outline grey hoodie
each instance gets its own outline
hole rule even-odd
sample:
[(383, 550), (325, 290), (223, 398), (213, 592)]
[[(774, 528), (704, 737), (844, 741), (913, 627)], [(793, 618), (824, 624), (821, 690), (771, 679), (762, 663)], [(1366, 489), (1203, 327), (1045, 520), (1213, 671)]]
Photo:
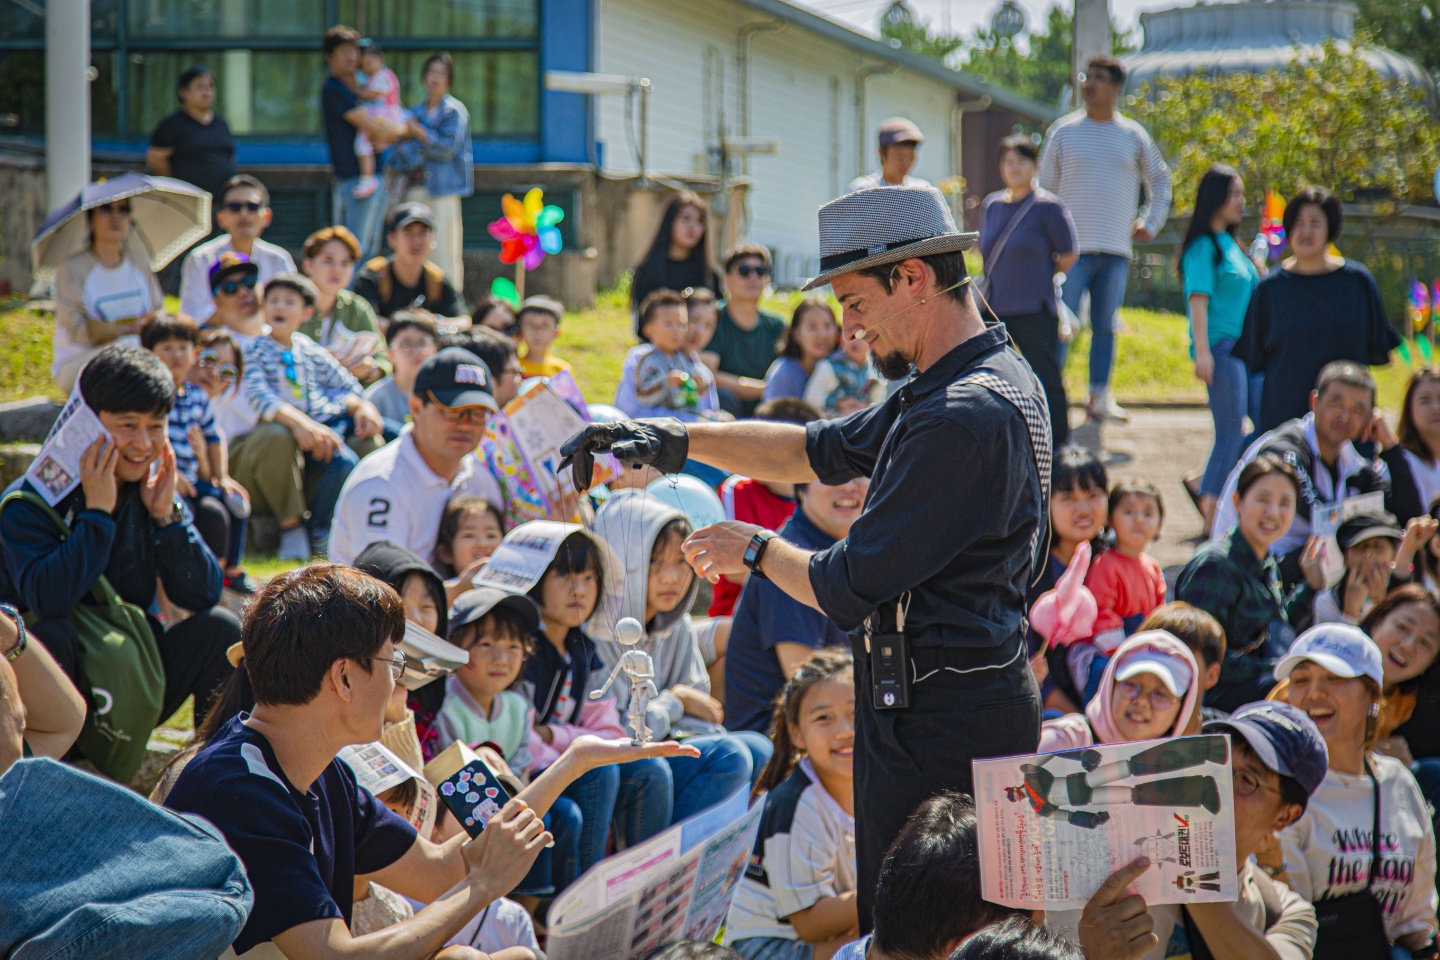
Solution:
[[(656, 615), (641, 643), (632, 648), (646, 651), (654, 661), (655, 683), (660, 692), (648, 705), (647, 722), (658, 741), (679, 732), (695, 734), (722, 734), (725, 728), (685, 714), (681, 703), (669, 690), (680, 683), (710, 693), (710, 679), (700, 653), (689, 612), (698, 590), (698, 581), (692, 577), (689, 589), (674, 610)], [(623, 490), (613, 495), (596, 516), (592, 530), (609, 544), (625, 568), (625, 590), (618, 617), (632, 617), (644, 624), (650, 557), (661, 528), (673, 520), (686, 518), (683, 513), (643, 490)], [(611, 639), (596, 639), (595, 644), (605, 669), (591, 674), (592, 689), (599, 689), (627, 648)], [(620, 715), (624, 717), (630, 698), (630, 685), (621, 678), (610, 688)]]

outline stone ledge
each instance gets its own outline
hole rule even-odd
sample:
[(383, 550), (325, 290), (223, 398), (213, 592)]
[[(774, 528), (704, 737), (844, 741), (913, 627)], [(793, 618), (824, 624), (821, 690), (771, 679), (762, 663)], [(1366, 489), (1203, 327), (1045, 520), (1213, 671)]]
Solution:
[(0, 443), (9, 443), (19, 441), (42, 442), (45, 438), (59, 413), (61, 406), (43, 397), (34, 397), (0, 404)]

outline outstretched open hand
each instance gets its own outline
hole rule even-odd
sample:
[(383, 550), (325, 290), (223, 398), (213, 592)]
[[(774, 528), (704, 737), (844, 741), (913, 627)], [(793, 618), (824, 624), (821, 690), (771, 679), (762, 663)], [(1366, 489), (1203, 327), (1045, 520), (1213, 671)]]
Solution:
[(637, 744), (628, 739), (606, 740), (594, 735), (583, 735), (573, 740), (568, 750), (588, 770), (615, 764), (622, 764), (650, 758), (685, 757), (699, 758), (700, 754), (696, 747), (671, 740)]

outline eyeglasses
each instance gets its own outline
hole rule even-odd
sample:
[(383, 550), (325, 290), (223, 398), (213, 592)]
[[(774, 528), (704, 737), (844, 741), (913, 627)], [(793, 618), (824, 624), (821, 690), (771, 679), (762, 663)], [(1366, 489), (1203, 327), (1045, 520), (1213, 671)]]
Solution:
[(434, 353), (437, 349), (436, 344), (428, 340), (421, 341), (409, 341), (392, 343), (390, 348), (412, 355), (418, 355), (428, 353)]
[(233, 364), (221, 363), (217, 354), (209, 349), (200, 352), (198, 363), (201, 370), (210, 371), (213, 376), (225, 383), (233, 383), (238, 377), (238, 368)]
[(1259, 778), (1248, 770), (1236, 769), (1233, 772), (1233, 785), (1234, 793), (1240, 797), (1249, 797), (1253, 795), (1259, 790), (1267, 790), (1280, 795), (1281, 791), (1277, 788), (1261, 782)]
[(771, 275), (771, 268), (762, 264), (757, 265), (745, 264), (741, 264), (735, 268), (735, 272), (742, 278), (748, 278), (752, 276), (767, 277)]
[(249, 274), (237, 280), (230, 280), (222, 282), (215, 287), (215, 292), (227, 296), (235, 296), (242, 287), (253, 290), (257, 286), (258, 278), (257, 274)]
[(118, 203), (106, 204), (96, 208), (98, 212), (113, 215), (129, 216), (132, 213), (130, 203)]
[(400, 651), (395, 651), (397, 656), (393, 659), (378, 657), (370, 657), (365, 659), (371, 662), (381, 662), (389, 664), (393, 680), (399, 681), (404, 673), (407, 661), (406, 655)]
[(244, 212), (257, 213), (263, 208), (263, 204), (256, 202), (227, 201), (223, 205), (224, 209), (229, 212), (234, 213)]
[[(1152, 708), (1158, 711), (1167, 710), (1177, 702), (1175, 697), (1166, 691), (1162, 690), (1154, 690), (1149, 694), (1148, 699)], [(1126, 699), (1133, 702), (1141, 699), (1144, 690), (1140, 684), (1128, 681), (1116, 682), (1115, 689)]]
[(455, 424), (465, 423), (482, 426), (486, 424), (490, 412), (483, 407), (475, 407), (453, 408), (445, 406), (436, 401), (435, 405), (446, 423)]

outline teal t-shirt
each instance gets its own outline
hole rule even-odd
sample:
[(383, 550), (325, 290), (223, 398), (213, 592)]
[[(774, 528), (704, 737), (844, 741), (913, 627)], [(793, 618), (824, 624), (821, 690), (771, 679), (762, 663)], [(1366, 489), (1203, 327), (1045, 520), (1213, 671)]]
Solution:
[(1216, 244), (1204, 237), (1197, 238), (1187, 249), (1182, 259), (1184, 282), (1184, 295), (1189, 315), (1189, 299), (1192, 294), (1203, 294), (1209, 297), (1207, 336), (1209, 345), (1240, 336), (1252, 294), (1259, 281), (1258, 270), (1228, 231), (1213, 235), (1219, 246), (1220, 256), (1217, 264)]

